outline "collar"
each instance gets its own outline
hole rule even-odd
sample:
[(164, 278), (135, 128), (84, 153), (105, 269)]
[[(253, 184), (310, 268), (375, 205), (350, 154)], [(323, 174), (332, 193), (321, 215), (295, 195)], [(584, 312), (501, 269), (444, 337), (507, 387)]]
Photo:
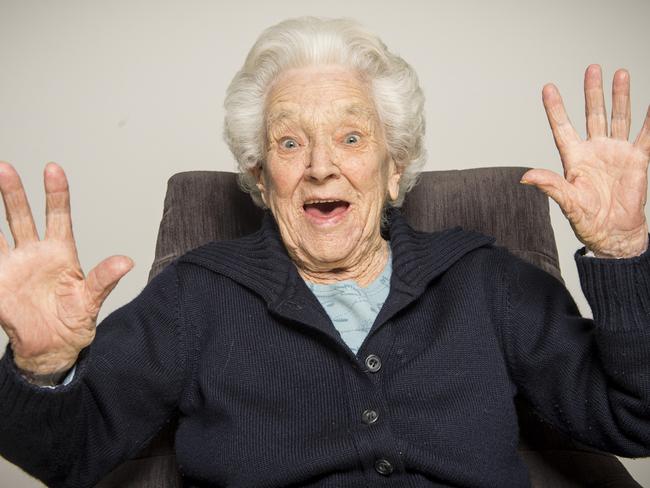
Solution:
[[(267, 211), (260, 228), (257, 232), (235, 240), (212, 242), (191, 251), (179, 258), (179, 262), (193, 263), (227, 277), (258, 294), (266, 301), (270, 312), (319, 330), (338, 342), (342, 342), (325, 311), (305, 283), (283, 245), (278, 227), (271, 213)], [(391, 208), (387, 214), (387, 224), (384, 234), (390, 241), (393, 265), (389, 295), (372, 328), (370, 334), (423, 293), (429, 283), (439, 276), (465, 255), (475, 249), (493, 244), (495, 239), (477, 232), (463, 230), (461, 226), (431, 233), (415, 231), (397, 209)]]

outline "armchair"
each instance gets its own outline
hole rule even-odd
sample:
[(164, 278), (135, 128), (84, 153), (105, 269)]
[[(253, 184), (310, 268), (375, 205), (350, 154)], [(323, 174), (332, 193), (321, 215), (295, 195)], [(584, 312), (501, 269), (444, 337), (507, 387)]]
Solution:
[[(503, 168), (484, 168), (456, 171), (436, 171), (423, 173), (419, 183), (406, 198), (402, 211), (415, 229), (432, 231), (458, 225), (495, 236), (499, 245), (507, 247), (516, 255), (538, 266), (561, 280), (555, 241), (550, 222), (547, 198), (535, 189), (518, 183), (526, 168), (507, 167)], [(156, 256), (150, 272), (149, 280), (181, 254), (210, 240), (231, 239), (256, 230), (264, 213), (253, 204), (249, 196), (238, 190), (234, 173), (197, 171), (176, 174), (169, 181), (156, 249)], [(521, 433), (519, 451), (529, 468), (532, 486), (562, 488), (583, 487), (639, 487), (615, 456), (601, 452), (572, 440), (539, 419), (522, 399), (516, 399)], [(96, 486), (101, 488), (118, 487), (181, 487), (173, 449), (173, 421), (136, 457), (119, 466)]]

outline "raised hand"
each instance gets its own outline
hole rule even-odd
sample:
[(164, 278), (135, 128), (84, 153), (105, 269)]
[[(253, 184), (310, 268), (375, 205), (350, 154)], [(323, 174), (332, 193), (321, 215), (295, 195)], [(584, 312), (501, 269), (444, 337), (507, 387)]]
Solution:
[(46, 198), (46, 231), (44, 240), (39, 239), (30, 208), (19, 175), (9, 163), (0, 162), (0, 187), (15, 247), (11, 248), (4, 236), (0, 233), (0, 325), (8, 335), (17, 367), (35, 382), (66, 371), (74, 365), (80, 351), (94, 339), (96, 320), (101, 304), (120, 279), (132, 268), (133, 262), (125, 256), (113, 256), (101, 262), (85, 277), (80, 266), (72, 229), (68, 183), (62, 168), (53, 163), (47, 164), (44, 174)]
[(522, 178), (522, 183), (535, 185), (556, 201), (569, 221), (578, 239), (599, 257), (630, 257), (640, 255), (648, 247), (648, 228), (644, 211), (647, 187), (647, 170), (650, 157), (650, 107), (647, 113), (643, 126), (634, 143), (628, 142), (630, 127), (630, 76), (626, 70), (618, 70), (613, 78), (611, 128), (609, 134), (603, 93), (601, 69), (598, 65), (591, 65), (586, 70), (584, 83), (587, 130), (587, 140), (582, 140), (570, 122), (557, 88), (550, 83), (543, 88), (543, 102), (564, 169), (564, 177), (551, 171), (540, 169), (529, 170)]

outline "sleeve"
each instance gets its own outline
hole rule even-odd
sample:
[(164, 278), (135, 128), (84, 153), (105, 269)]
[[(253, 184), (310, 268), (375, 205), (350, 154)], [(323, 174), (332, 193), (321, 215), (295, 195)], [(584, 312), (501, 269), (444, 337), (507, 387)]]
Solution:
[(538, 268), (518, 260), (505, 266), (505, 295), (506, 309), (502, 339), (512, 378), (521, 394), (530, 402), (540, 417), (579, 441), (602, 450), (629, 457), (650, 456), (650, 251), (636, 258), (615, 260), (584, 257), (581, 250), (575, 255), (583, 291), (593, 311), (594, 320), (582, 318), (573, 300), (563, 284)]
[(61, 384), (61, 386), (65, 386), (71, 383), (74, 378), (75, 373), (76, 369), (76, 364), (67, 374), (65, 378), (63, 380)]
[(68, 385), (70, 383), (71, 383), (74, 378), (76, 367), (76, 363), (66, 374), (64, 378), (61, 381), (61, 382), (54, 385), (39, 385), (40, 388), (53, 389)]
[(172, 264), (150, 283), (136, 299), (109, 315), (99, 326), (94, 342), (80, 354), (72, 381), (67, 385), (51, 389), (42, 388), (29, 383), (16, 371), (10, 347), (0, 362), (0, 454), (49, 486), (82, 487), (92, 486), (121, 461), (137, 453), (175, 413), (181, 393), (186, 366), (185, 337), (179, 310), (179, 288), (176, 267)]

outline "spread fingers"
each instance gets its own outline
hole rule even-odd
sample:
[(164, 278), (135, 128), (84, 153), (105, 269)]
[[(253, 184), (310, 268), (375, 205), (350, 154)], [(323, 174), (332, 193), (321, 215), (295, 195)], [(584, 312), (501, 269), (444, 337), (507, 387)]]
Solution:
[(31, 211), (20, 177), (12, 165), (6, 162), (0, 162), (0, 191), (2, 195), (5, 207), (6, 215), (13, 238), (16, 247), (38, 240), (38, 235)]
[(623, 69), (618, 69), (614, 75), (612, 87), (612, 103), (611, 126), (611, 136), (616, 139), (624, 140), (628, 141), (631, 123), (630, 90), (630, 77), (628, 72)]
[(643, 125), (634, 143), (635, 146), (639, 148), (650, 158), (650, 107), (649, 105)]
[(607, 137), (607, 122), (602, 81), (602, 73), (599, 65), (592, 64), (587, 69), (585, 73), (584, 84), (585, 106), (588, 139), (596, 137)]
[(552, 84), (548, 84), (543, 87), (542, 96), (543, 102), (556, 145), (562, 156), (565, 153), (568, 146), (580, 141), (580, 137), (575, 130), (571, 123), (567, 114), (561, 97), (557, 88)]
[(3, 233), (1, 231), (0, 234), (0, 254), (6, 254), (10, 251), (9, 246)]
[(62, 168), (54, 163), (49, 163), (44, 170), (44, 178), (46, 197), (46, 238), (50, 238), (64, 240), (72, 240), (73, 237), (70, 204), (69, 188), (66, 176)]

